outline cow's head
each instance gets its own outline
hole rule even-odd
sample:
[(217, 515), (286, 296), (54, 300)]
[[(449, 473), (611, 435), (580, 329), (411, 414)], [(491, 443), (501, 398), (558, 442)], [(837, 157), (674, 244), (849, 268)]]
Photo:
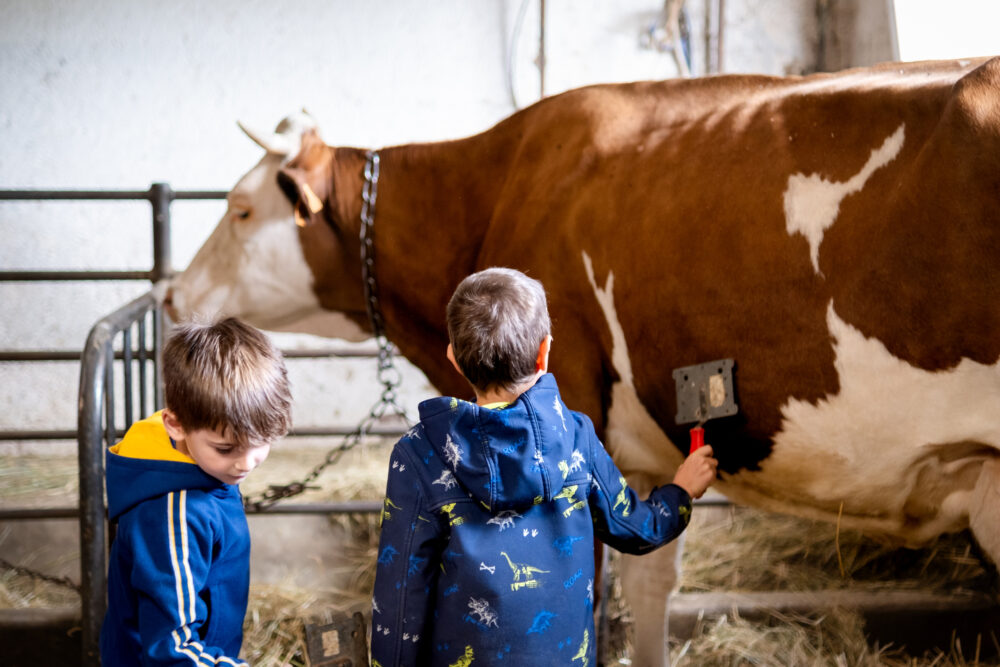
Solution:
[[(302, 228), (309, 223), (296, 215), (289, 198), (279, 185), (279, 174), (302, 149), (308, 152), (295, 158), (297, 163), (322, 144), (312, 118), (303, 113), (284, 118), (273, 133), (255, 131), (241, 124), (241, 129), (267, 152), (261, 161), (241, 178), (229, 193), (227, 211), (186, 269), (171, 281), (166, 306), (172, 318), (181, 321), (201, 316), (225, 315), (238, 317), (258, 327), (271, 330), (304, 332), (350, 340), (361, 340), (369, 336), (355, 321), (322, 305), (317, 294), (316, 258), (308, 257), (311, 240)], [(359, 278), (355, 290), (361, 290)]]

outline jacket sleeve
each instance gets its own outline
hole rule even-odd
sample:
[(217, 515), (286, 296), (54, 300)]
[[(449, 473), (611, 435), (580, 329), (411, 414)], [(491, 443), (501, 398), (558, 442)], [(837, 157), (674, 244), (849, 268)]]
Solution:
[(212, 517), (188, 503), (188, 491), (178, 491), (137, 506), (136, 528), (130, 535), (135, 561), (130, 577), (132, 586), (137, 595), (138, 628), (143, 649), (142, 664), (161, 666), (223, 665), (227, 667), (246, 666), (245, 662), (204, 641), (200, 635), (206, 631), (209, 611), (204, 593), (212, 556), (214, 533)]
[(430, 664), (431, 629), (434, 621), (432, 608), (441, 564), (442, 532), (436, 516), (427, 508), (419, 477), (406, 450), (408, 446), (405, 438), (395, 448), (391, 460), (381, 520), (381, 529), (373, 596), (372, 637), (371, 643), (372, 667)]
[(607, 544), (624, 553), (643, 554), (662, 546), (679, 536), (689, 523), (691, 510), (691, 498), (685, 490), (677, 485), (671, 484), (655, 488), (646, 501), (640, 500), (636, 492), (629, 486), (600, 441), (593, 435), (593, 478), (590, 491), (590, 502), (596, 535)]

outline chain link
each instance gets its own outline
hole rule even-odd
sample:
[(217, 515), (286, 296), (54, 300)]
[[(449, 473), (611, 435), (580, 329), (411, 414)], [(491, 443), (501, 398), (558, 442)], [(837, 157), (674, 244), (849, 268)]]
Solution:
[(279, 501), (319, 487), (310, 486), (326, 468), (334, 464), (347, 452), (359, 445), (369, 432), (374, 424), (384, 418), (389, 409), (410, 427), (410, 422), (405, 411), (398, 403), (397, 388), (402, 384), (402, 374), (395, 364), (394, 349), (385, 334), (374, 271), (374, 217), (379, 175), (379, 154), (368, 150), (364, 174), (365, 181), (362, 192), (361, 227), (360, 234), (361, 246), (362, 276), (369, 318), (378, 347), (377, 358), (377, 379), (383, 388), (379, 399), (370, 409), (368, 414), (353, 431), (345, 436), (341, 444), (329, 451), (323, 461), (299, 481), (283, 485), (272, 485), (256, 499), (244, 498), (244, 506), (255, 511), (265, 510)]

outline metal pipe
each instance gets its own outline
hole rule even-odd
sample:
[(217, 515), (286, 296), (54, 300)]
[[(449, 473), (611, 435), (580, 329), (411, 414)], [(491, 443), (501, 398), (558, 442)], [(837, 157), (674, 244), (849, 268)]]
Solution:
[(717, 51), (716, 60), (716, 72), (720, 73), (724, 72), (724, 37), (725, 15), (725, 0), (718, 0), (718, 15), (717, 32), (716, 47)]
[(104, 347), (113, 335), (113, 327), (105, 321), (95, 326), (88, 337), (82, 365), (89, 373), (81, 372), (78, 421), (79, 443), (78, 457), (79, 479), (81, 587), (82, 665), (99, 665), (99, 632), (106, 608), (106, 569), (105, 546), (106, 535), (103, 481), (102, 406), (104, 395), (107, 355)]
[[(71, 440), (77, 439), (77, 431), (64, 429), (62, 430), (28, 430), (6, 431), (0, 432), (0, 442), (7, 441), (48, 441)], [(353, 433), (355, 429), (351, 427), (302, 427), (290, 431), (286, 437), (293, 438), (318, 437), (342, 437)], [(368, 435), (375, 437), (401, 437), (408, 429), (394, 426), (376, 426), (367, 431)], [(116, 428), (115, 441), (124, 436), (124, 431)], [(144, 409), (142, 413), (146, 415), (156, 410), (149, 410)]]
[(154, 262), (151, 274), (151, 281), (156, 282), (169, 277), (172, 273), (171, 260), (170, 232), (170, 205), (173, 198), (173, 193), (168, 183), (153, 183), (149, 191), (149, 198), (153, 211), (153, 254)]
[(9, 282), (17, 282), (30, 281), (35, 282), (50, 281), (61, 282), (72, 281), (151, 280), (153, 274), (149, 271), (1, 271), (0, 276), (0, 281)]
[[(151, 193), (157, 184), (153, 184), (149, 190), (113, 190), (0, 190), (0, 201), (34, 201), (55, 200), (60, 201), (73, 200), (77, 201), (96, 200), (142, 200), (151, 201)], [(229, 192), (213, 190), (179, 191), (170, 190), (171, 200), (206, 200), (225, 199)]]
[(540, 86), (540, 99), (545, 98), (545, 82), (546, 60), (545, 38), (546, 30), (545, 17), (546, 19), (546, 0), (540, 0), (539, 48), (538, 57), (539, 78)]
[(114, 401), (112, 374), (114, 336), (161, 302), (166, 284), (160, 283), (150, 291), (102, 319), (90, 330), (83, 354), (80, 377), (78, 420), (79, 449), (78, 454), (79, 482), (82, 634), (81, 639), (82, 664), (99, 665), (99, 631), (106, 607), (106, 557), (107, 531), (104, 498), (104, 450), (102, 416), (107, 419), (108, 429), (113, 435)]
[[(305, 504), (277, 504), (264, 509), (249, 508), (245, 511), (250, 515), (290, 515), (369, 514), (379, 513), (384, 505), (381, 501), (355, 500), (357, 501), (321, 502)], [(52, 520), (81, 518), (81, 511), (75, 507), (54, 507), (52, 508), (12, 508), (0, 510), (0, 521), (15, 520)]]
[[(9, 350), (0, 352), (0, 362), (37, 362), (80, 361), (82, 353), (78, 350)], [(356, 350), (351, 348), (333, 348), (331, 349), (304, 349), (286, 350), (282, 352), (284, 359), (324, 359), (347, 358), (377, 358), (377, 350), (373, 349)], [(140, 361), (149, 360), (148, 350), (144, 349), (144, 323), (138, 333), (139, 339), (132, 351), (133, 359)], [(123, 359), (123, 355), (121, 351), (115, 351), (115, 360)]]
[(82, 190), (0, 190), (0, 200), (17, 201), (56, 200), (147, 200), (149, 196), (148, 191), (126, 191)]
[(137, 357), (139, 361), (139, 413), (144, 416), (153, 411), (147, 411), (147, 379), (146, 370), (148, 357), (146, 347), (146, 331), (145, 326), (146, 318), (144, 317), (139, 319), (137, 324), (138, 334), (137, 342), (138, 346)]
[(132, 357), (131, 325), (122, 332), (122, 348), (123, 354), (122, 361), (123, 379), (124, 417), (126, 426), (133, 423), (133, 404)]

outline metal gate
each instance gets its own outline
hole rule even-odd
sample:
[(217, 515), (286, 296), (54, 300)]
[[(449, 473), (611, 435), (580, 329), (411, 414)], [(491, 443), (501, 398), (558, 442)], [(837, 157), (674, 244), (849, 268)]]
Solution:
[[(170, 254), (170, 208), (172, 201), (225, 199), (225, 191), (173, 191), (167, 183), (154, 183), (148, 191), (0, 191), (0, 201), (95, 200), (145, 200), (151, 203), (153, 228), (152, 269), (145, 271), (0, 271), (0, 282), (140, 280), (153, 282), (153, 289), (97, 321), (90, 331), (84, 350), (58, 350), (36, 351), (0, 350), (0, 362), (80, 361), (77, 430), (64, 429), (0, 431), (0, 442), (78, 440), (79, 507), (31, 508), (0, 508), (0, 521), (78, 518), (80, 527), (82, 665), (99, 665), (99, 633), (106, 606), (106, 571), (109, 536), (104, 489), (104, 449), (116, 442), (133, 422), (163, 407), (159, 367), (159, 357), (165, 323), (161, 307), (166, 280), (172, 273)], [(283, 504), (267, 508), (267, 513), (320, 514), (378, 512), (382, 505), (377, 500), (334, 503)], [(287, 359), (376, 357), (376, 350), (346, 347), (338, 349), (284, 351)], [(353, 432), (351, 428), (332, 426), (294, 429), (288, 437), (347, 436)], [(374, 436), (398, 437), (404, 431), (398, 427), (379, 425), (366, 432)]]

